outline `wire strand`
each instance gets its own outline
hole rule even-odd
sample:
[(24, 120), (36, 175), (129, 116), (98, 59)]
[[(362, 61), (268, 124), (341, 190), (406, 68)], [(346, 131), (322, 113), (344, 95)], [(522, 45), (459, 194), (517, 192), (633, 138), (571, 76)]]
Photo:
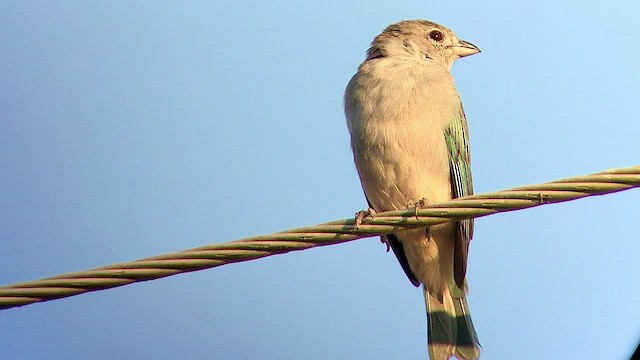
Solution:
[(558, 203), (595, 195), (601, 195), (621, 191), (640, 186), (640, 166), (608, 170), (590, 175), (568, 178), (541, 184), (524, 186), (497, 192), (480, 194), (431, 205), (419, 210), (410, 209), (395, 211), (381, 212), (365, 218), (356, 227), (354, 218), (339, 220), (318, 225), (293, 229), (269, 235), (261, 235), (230, 242), (203, 246), (175, 253), (165, 254), (129, 262), (105, 266), (89, 270), (64, 274), (33, 281), (18, 283), (0, 287), (0, 310), (72, 296), (88, 292), (113, 288), (136, 282), (152, 280), (187, 272), (196, 271), (233, 263), (252, 260), (268, 256), (317, 247), (347, 242), (366, 237), (386, 234), (403, 229), (428, 226), (456, 220), (481, 217), (500, 212), (513, 211), (545, 204)]

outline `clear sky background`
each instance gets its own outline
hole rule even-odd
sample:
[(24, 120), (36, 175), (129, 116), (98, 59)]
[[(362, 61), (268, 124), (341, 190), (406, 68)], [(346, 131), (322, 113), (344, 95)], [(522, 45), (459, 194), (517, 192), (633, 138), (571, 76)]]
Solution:
[[(426, 18), (451, 27), (462, 38), (480, 46), (482, 53), (459, 61), (452, 67), (470, 124), (475, 191), (481, 193), (640, 163), (639, 3), (631, 1), (449, 2), (405, 1), (240, 1), (85, 1), (0, 1), (0, 284), (8, 284), (348, 217), (366, 205), (352, 160), (342, 106), (343, 89), (361, 61), (372, 38), (388, 25), (403, 19)], [(0, 312), (0, 359), (426, 359), (426, 322), (422, 292), (409, 283), (395, 259), (375, 237), (354, 242), (257, 260)], [(640, 189), (478, 219), (469, 262), (470, 306), (486, 359), (626, 359), (640, 340), (640, 243), (638, 233)]]

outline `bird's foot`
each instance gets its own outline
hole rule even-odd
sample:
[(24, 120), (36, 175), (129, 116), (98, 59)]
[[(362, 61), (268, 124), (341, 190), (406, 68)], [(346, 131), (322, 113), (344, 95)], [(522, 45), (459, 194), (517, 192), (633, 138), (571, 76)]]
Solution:
[[(355, 214), (354, 224), (356, 228), (361, 224), (364, 218), (373, 218), (373, 217), (376, 213), (375, 209), (369, 208), (367, 210), (363, 210), (359, 211)], [(381, 236), (380, 238), (381, 242), (385, 244), (387, 248), (386, 250), (387, 252), (389, 251), (391, 247), (390, 246), (389, 241), (386, 236)]]
[[(413, 209), (416, 220), (419, 220), (418, 214), (418, 210), (426, 208), (428, 205), (428, 201), (426, 198), (422, 198), (422, 199), (418, 201), (414, 201), (413, 199), (410, 200), (408, 204), (408, 209), (414, 208)], [(425, 234), (427, 243), (428, 243), (432, 240), (431, 235), (430, 227), (428, 225), (425, 229)]]
[(355, 213), (354, 224), (356, 228), (362, 223), (363, 219), (368, 217), (371, 218), (376, 214), (375, 210), (371, 208), (366, 209), (368, 210), (362, 210)]
[(417, 221), (418, 217), (418, 211), (427, 207), (429, 201), (425, 198), (420, 199), (422, 200), (417, 201), (413, 201), (413, 198), (410, 202), (408, 208), (413, 208), (414, 210), (414, 215)]
[(386, 246), (386, 252), (389, 252), (391, 248), (389, 240), (387, 236), (381, 236), (380, 239), (381, 243), (385, 244)]

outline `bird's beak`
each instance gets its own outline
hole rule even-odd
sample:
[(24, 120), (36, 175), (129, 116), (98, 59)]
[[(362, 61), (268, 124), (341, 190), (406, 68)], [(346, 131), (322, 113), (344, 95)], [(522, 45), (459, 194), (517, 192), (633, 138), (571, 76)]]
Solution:
[(451, 49), (453, 50), (454, 54), (458, 55), (460, 57), (464, 57), (475, 54), (480, 52), (480, 49), (476, 46), (469, 42), (463, 40), (459, 40), (459, 42), (451, 45)]

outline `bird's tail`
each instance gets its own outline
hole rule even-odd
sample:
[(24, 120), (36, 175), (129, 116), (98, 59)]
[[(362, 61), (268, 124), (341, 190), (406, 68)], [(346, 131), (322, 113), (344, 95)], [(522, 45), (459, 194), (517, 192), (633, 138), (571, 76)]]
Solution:
[(461, 290), (459, 296), (453, 296), (449, 291), (445, 291), (439, 294), (430, 293), (424, 286), (424, 291), (428, 323), (428, 347), (430, 360), (448, 360), (452, 355), (462, 360), (474, 360), (479, 358), (480, 354), (480, 346), (478, 340), (470, 315), (464, 292)]

